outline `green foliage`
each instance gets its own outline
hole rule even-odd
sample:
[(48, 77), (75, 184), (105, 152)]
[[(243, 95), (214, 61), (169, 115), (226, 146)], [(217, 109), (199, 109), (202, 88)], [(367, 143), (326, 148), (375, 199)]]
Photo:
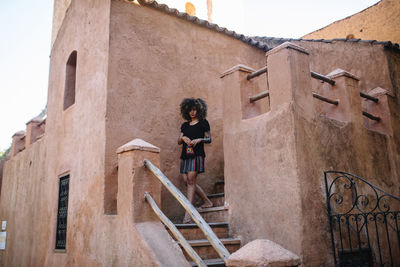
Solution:
[(1, 151), (0, 152), (0, 161), (4, 159), (8, 154), (11, 148), (10, 146), (8, 149)]

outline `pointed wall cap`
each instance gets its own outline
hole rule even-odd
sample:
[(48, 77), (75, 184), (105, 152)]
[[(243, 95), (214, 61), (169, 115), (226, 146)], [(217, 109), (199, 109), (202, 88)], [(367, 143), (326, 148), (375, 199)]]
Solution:
[(11, 137), (18, 136), (25, 136), (25, 131), (22, 130), (17, 132)]
[(31, 123), (32, 122), (36, 123), (40, 123), (44, 120), (43, 119), (42, 117), (35, 117), (33, 118), (26, 123), (27, 124)]
[(391, 92), (385, 89), (380, 87), (377, 87), (373, 89), (369, 91), (368, 90), (368, 94), (375, 97), (383, 95), (395, 96)]
[(331, 78), (331, 79), (343, 76), (345, 76), (349, 78), (351, 78), (358, 81), (361, 80), (358, 77), (353, 74), (342, 69), (335, 69), (335, 70), (328, 74), (327, 76)]
[(277, 52), (283, 49), (293, 49), (302, 53), (309, 55), (309, 51), (304, 48), (293, 43), (289, 42), (286, 42), (268, 51), (265, 55), (268, 56)]
[(137, 138), (125, 144), (117, 149), (116, 153), (119, 154), (125, 152), (134, 150), (149, 151), (151, 152), (160, 153), (160, 148), (157, 147), (141, 139), (139, 139)]
[(301, 260), (299, 256), (275, 243), (273, 241), (262, 239), (258, 239), (250, 242), (235, 252), (231, 254), (228, 260), (227, 265), (232, 267), (255, 266), (298, 266), (301, 264)]
[(248, 73), (251, 73), (255, 71), (254, 69), (249, 67), (242, 64), (239, 64), (227, 70), (220, 75), (220, 78), (222, 78), (236, 71), (240, 71)]

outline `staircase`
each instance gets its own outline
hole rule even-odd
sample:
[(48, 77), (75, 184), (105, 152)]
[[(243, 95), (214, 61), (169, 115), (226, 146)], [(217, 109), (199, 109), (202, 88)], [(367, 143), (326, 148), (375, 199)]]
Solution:
[[(214, 193), (209, 195), (208, 196), (214, 205), (212, 208), (197, 209), (202, 216), (209, 224), (212, 229), (230, 253), (232, 253), (240, 248), (241, 243), (240, 239), (231, 237), (229, 236), (228, 211), (224, 204), (224, 182), (221, 181), (214, 184)], [(218, 256), (216, 252), (209, 242), (205, 237), (203, 233), (196, 224), (175, 224), (175, 225), (193, 248), (209, 267), (225, 266), (224, 262)], [(192, 262), (189, 256), (183, 251), (185, 256), (192, 266), (198, 266)]]

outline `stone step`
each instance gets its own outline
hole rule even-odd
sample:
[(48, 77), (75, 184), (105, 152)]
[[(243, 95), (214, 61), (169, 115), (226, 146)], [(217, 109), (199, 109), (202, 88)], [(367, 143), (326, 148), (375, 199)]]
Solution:
[(225, 206), (221, 206), (219, 207), (214, 207), (210, 208), (198, 209), (198, 211), (205, 221), (209, 223), (223, 222), (227, 222), (228, 220), (228, 208), (224, 207)]
[(225, 193), (215, 193), (217, 194), (212, 194), (208, 195), (208, 198), (213, 202), (213, 206), (216, 207), (220, 206), (224, 206), (225, 199), (224, 194)]
[[(175, 225), (185, 238), (185, 239), (189, 240), (204, 239), (205, 237), (204, 233), (202, 231), (196, 224), (192, 223), (193, 224), (175, 224)], [(227, 238), (228, 236), (228, 223), (222, 222), (224, 223), (209, 223), (209, 225), (217, 236), (219, 238)]]
[[(199, 240), (188, 240), (188, 242), (198, 254), (202, 259), (214, 259), (219, 257), (215, 250), (211, 245), (207, 239), (203, 239)], [(232, 253), (239, 249), (240, 248), (241, 240), (238, 238), (222, 238), (224, 239), (220, 239), (220, 240), (224, 245), (229, 252)], [(188, 260), (191, 260), (189, 256), (187, 255), (185, 251), (184, 250), (184, 254)]]
[[(224, 267), (226, 266), (223, 261), (222, 259), (218, 258), (214, 259), (208, 259), (204, 260), (204, 262), (207, 266), (212, 267)], [(192, 267), (196, 267), (198, 265), (192, 261), (189, 261), (189, 263), (190, 263)]]
[(214, 193), (224, 193), (224, 181), (217, 181), (216, 183), (215, 181), (214, 188)]

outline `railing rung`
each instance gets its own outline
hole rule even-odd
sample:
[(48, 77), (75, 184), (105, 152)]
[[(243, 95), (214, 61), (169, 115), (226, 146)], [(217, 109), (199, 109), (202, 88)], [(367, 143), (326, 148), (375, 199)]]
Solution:
[(311, 77), (317, 79), (321, 80), (330, 84), (333, 85), (335, 84), (335, 81), (326, 76), (323, 75), (315, 72), (313, 71), (311, 71)]
[(226, 264), (229, 256), (231, 256), (229, 252), (215, 234), (210, 227), (207, 222), (203, 219), (199, 213), (189, 201), (175, 186), (156, 166), (149, 161), (150, 160), (145, 159), (144, 164), (159, 180), (167, 189), (178, 201), (188, 213), (192, 218), (193, 220), (203, 232), (205, 236), (220, 257)]
[(313, 97), (322, 101), (326, 102), (330, 104), (337, 105), (339, 104), (339, 101), (337, 100), (333, 100), (322, 96), (314, 92), (312, 92)]
[(194, 250), (181, 233), (176, 227), (169, 219), (160, 209), (156, 203), (148, 192), (145, 192), (145, 198), (148, 203), (149, 203), (153, 210), (159, 218), (163, 223), (167, 227), (182, 246), (185, 250), (187, 253), (197, 265), (203, 267), (207, 267), (207, 266), (197, 253)]
[(264, 67), (256, 71), (249, 74), (248, 73), (247, 80), (249, 80), (262, 74), (267, 72), (268, 70), (267, 71), (267, 66)]
[(375, 102), (376, 104), (379, 100), (379, 99), (375, 97), (369, 95), (362, 92), (360, 92), (360, 96), (367, 99)]
[(378, 121), (378, 123), (381, 119), (382, 118), (373, 115), (365, 111), (362, 111), (362, 115), (363, 115), (368, 118), (372, 120)]
[(267, 91), (264, 91), (258, 94), (251, 97), (249, 97), (250, 104), (251, 103), (261, 99), (269, 96), (269, 90), (265, 90)]

